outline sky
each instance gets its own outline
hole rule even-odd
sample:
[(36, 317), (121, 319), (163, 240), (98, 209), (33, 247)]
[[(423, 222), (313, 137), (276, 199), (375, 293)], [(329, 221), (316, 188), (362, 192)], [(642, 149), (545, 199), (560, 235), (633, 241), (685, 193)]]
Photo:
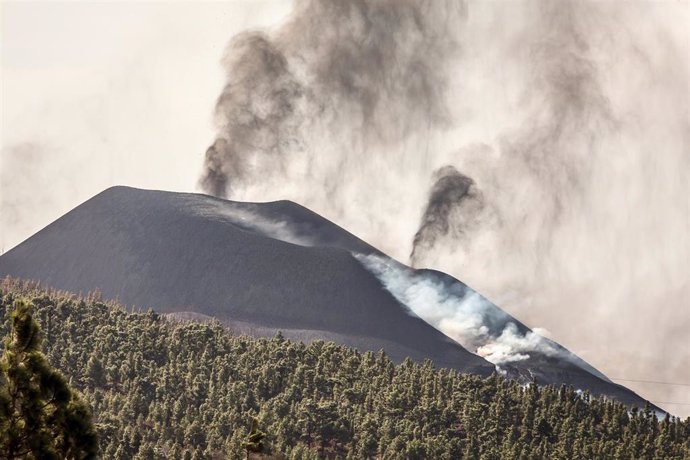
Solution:
[(0, 170), (3, 178), (0, 188), (3, 212), (0, 245), (6, 251), (70, 209), (111, 185), (122, 184), (145, 188), (195, 191), (206, 144), (213, 138), (214, 126), (212, 107), (225, 82), (220, 61), (229, 38), (243, 29), (257, 27), (270, 27), (290, 12), (289, 2), (259, 1), (236, 2), (2, 2), (2, 101)]
[[(290, 62), (307, 62), (300, 71), (317, 73), (304, 114), (327, 101), (335, 110), (318, 123), (298, 121), (304, 151), (291, 153), (296, 162), (282, 164), (271, 156), (251, 158), (254, 174), (232, 191), (231, 198), (258, 201), (287, 198), (305, 204), (406, 263), (412, 244), (438, 171), (449, 163), (474, 180), (483, 199), (475, 221), (458, 228), (462, 237), (428, 248), (420, 264), (447, 271), (473, 286), (530, 326), (545, 328), (557, 340), (611, 377), (685, 384), (681, 385), (620, 381), (653, 401), (680, 403), (661, 406), (679, 415), (690, 415), (690, 290), (689, 117), (688, 3), (674, 0), (582, 3), (587, 6), (544, 11), (539, 1), (469, 1), (469, 8), (458, 13), (460, 26), (428, 27), (449, 33), (449, 42), (437, 36), (424, 64), (442, 63), (430, 73), (429, 80), (444, 88), (442, 101), (420, 110), (418, 101), (384, 93), (385, 104), (408, 112), (374, 109), (369, 125), (381, 129), (377, 140), (364, 133), (358, 110), (369, 100), (348, 101), (339, 88), (328, 87), (329, 67), (309, 64), (316, 54), (342, 52), (337, 46), (361, 31), (322, 10), (316, 24), (299, 20), (313, 13), (304, 10), (291, 21), (292, 2), (254, 0), (225, 2), (92, 2), (1, 2), (0, 249), (5, 252), (72, 208), (111, 185), (199, 192), (206, 149), (216, 139), (238, 134), (231, 107), (216, 106), (233, 65), (244, 62), (227, 46), (233, 36), (257, 29), (274, 39)], [(393, 49), (397, 71), (420, 65), (419, 44), (413, 40)], [(339, 71), (362, 70), (365, 83), (379, 75), (370, 67), (357, 68), (358, 61), (372, 56), (353, 54), (353, 65)], [(581, 111), (567, 96), (576, 82), (590, 99)], [(581, 67), (560, 59), (558, 49), (584, 56)], [(535, 169), (524, 145), (548, 159)], [(595, 146), (590, 162), (581, 161), (578, 148)], [(329, 45), (327, 31), (339, 31), (343, 35)], [(599, 85), (587, 93), (589, 76)], [(409, 133), (396, 132), (402, 118)], [(548, 161), (550, 150), (563, 152)], [(257, 170), (270, 179), (257, 181)]]

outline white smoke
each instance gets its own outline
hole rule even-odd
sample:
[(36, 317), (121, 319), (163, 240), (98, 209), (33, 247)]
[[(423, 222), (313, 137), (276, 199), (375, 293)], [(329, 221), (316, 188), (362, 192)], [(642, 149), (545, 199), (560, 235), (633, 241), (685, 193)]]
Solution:
[(558, 349), (553, 343), (545, 340), (542, 334), (547, 332), (541, 328), (536, 328), (523, 334), (518, 331), (517, 326), (511, 321), (503, 330), (499, 336), (478, 348), (476, 353), (494, 364), (499, 364), (517, 361), (525, 360), (530, 357), (529, 352), (537, 352), (550, 357), (565, 357), (569, 359), (571, 357), (562, 350)]
[(540, 330), (521, 332), (510, 317), (477, 293), (470, 289), (460, 295), (449, 291), (441, 282), (419, 274), (396, 262), (376, 255), (354, 255), (358, 260), (381, 281), (384, 287), (402, 304), (408, 307), (410, 311), (465, 347), (496, 365), (525, 360), (533, 353), (571, 360), (571, 354), (545, 339), (536, 331), (545, 332)]
[(246, 231), (254, 232), (266, 237), (301, 246), (309, 247), (314, 245), (314, 241), (310, 236), (295, 230), (293, 223), (274, 218), (267, 218), (259, 213), (252, 210), (253, 203), (236, 203), (224, 201), (213, 202), (206, 200), (194, 200), (190, 204), (190, 208), (200, 215), (209, 218), (217, 219), (219, 216), (226, 219), (230, 222)]

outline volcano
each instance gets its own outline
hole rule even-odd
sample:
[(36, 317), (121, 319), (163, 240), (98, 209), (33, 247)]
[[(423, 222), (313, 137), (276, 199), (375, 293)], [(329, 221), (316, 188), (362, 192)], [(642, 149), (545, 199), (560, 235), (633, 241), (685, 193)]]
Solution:
[[(85, 202), (0, 257), (0, 275), (37, 281), (45, 286), (76, 293), (99, 291), (104, 298), (116, 300), (128, 307), (154, 310), (181, 320), (219, 320), (231, 330), (257, 336), (271, 336), (280, 331), (285, 337), (299, 341), (328, 340), (364, 351), (384, 350), (393, 361), (431, 359), (436, 366), (484, 376), (495, 372), (524, 381), (570, 385), (632, 405), (644, 405), (646, 401), (628, 389), (612, 382), (597, 370), (555, 342), (539, 337), (539, 347), (520, 350), (519, 358), (493, 364), (477, 354), (476, 343), (469, 350), (421, 318), (404, 295), (405, 287), (423, 283), (444, 299), (480, 298), (482, 307), (478, 315), (484, 345), (499, 343), (507, 330), (520, 337), (536, 337), (529, 328), (455, 278), (434, 270), (415, 270), (396, 261), (334, 223), (293, 202), (246, 203), (220, 199), (205, 195), (112, 187)], [(385, 281), (392, 272), (397, 274), (397, 290)], [(371, 260), (383, 271), (372, 268)]]

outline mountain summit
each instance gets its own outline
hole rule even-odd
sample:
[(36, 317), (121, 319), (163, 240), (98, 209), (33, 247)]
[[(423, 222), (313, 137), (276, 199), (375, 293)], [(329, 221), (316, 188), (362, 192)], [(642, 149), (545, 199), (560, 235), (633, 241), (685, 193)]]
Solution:
[[(383, 349), (394, 361), (432, 359), (436, 366), (486, 376), (495, 371), (519, 380), (570, 385), (629, 404), (641, 405), (646, 402), (633, 392), (608, 380), (605, 376), (560, 345), (537, 334), (461, 282), (444, 273), (428, 270), (415, 270), (396, 261), (330, 221), (297, 204), (287, 201), (264, 203), (242, 203), (196, 194), (141, 190), (127, 187), (112, 187), (90, 199), (0, 257), (0, 275), (35, 280), (47, 286), (76, 293), (99, 290), (103, 296), (140, 309), (149, 308), (185, 319), (217, 319), (238, 332), (267, 337), (281, 331), (285, 337), (300, 341), (329, 340), (365, 351)], [(445, 314), (458, 321), (449, 326)], [(466, 328), (456, 335), (457, 324)]]

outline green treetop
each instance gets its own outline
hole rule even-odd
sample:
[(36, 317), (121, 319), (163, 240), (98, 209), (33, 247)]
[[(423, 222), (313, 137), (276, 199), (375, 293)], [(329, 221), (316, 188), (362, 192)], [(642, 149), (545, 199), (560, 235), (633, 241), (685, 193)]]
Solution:
[(31, 306), (23, 300), (16, 300), (10, 319), (11, 330), (5, 340), (5, 350), (0, 362), (0, 459), (92, 459), (98, 456), (97, 438), (88, 407), (68, 385), (64, 377), (50, 366), (41, 351), (41, 329), (31, 314)]

